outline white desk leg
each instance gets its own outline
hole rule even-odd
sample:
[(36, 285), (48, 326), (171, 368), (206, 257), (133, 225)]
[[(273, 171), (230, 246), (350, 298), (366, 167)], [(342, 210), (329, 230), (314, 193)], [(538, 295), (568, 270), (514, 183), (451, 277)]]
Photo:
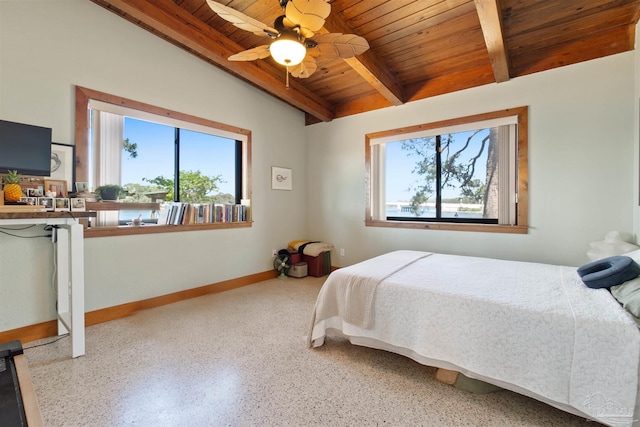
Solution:
[(71, 332), (66, 326), (72, 327), (69, 323), (70, 304), (69, 273), (69, 234), (67, 228), (59, 227), (56, 231), (57, 236), (55, 249), (56, 251), (56, 265), (57, 273), (56, 277), (57, 299), (58, 327), (58, 335), (63, 335)]
[(72, 343), (72, 357), (77, 357), (85, 354), (85, 322), (84, 318), (85, 314), (84, 305), (84, 252), (83, 225), (77, 223), (70, 226), (70, 250), (71, 290), (71, 315), (72, 329), (71, 333)]

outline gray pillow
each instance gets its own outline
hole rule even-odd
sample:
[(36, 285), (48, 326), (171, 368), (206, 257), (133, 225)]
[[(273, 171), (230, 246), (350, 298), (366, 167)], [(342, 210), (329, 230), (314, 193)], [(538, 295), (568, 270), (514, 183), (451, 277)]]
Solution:
[(610, 288), (612, 294), (623, 306), (630, 313), (637, 318), (640, 318), (640, 277), (636, 278)]

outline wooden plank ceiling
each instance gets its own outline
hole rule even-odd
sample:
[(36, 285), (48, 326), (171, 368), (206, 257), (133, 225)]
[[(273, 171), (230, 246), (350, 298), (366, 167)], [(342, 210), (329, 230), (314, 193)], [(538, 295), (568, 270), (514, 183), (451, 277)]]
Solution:
[[(364, 54), (348, 59), (318, 59), (318, 70), (307, 79), (291, 78), (290, 89), (285, 86), (286, 69), (270, 58), (247, 62), (234, 62), (226, 60), (230, 55), (264, 44), (266, 39), (235, 27), (215, 14), (204, 0), (92, 0), (93, 2), (286, 102), (306, 113), (306, 123), (310, 124), (491, 83), (500, 83), (525, 75), (635, 49), (635, 27), (640, 15), (640, 0), (329, 0), (331, 13), (319, 33), (351, 33), (364, 37), (371, 47)], [(283, 12), (277, 0), (215, 0), (270, 26)]]

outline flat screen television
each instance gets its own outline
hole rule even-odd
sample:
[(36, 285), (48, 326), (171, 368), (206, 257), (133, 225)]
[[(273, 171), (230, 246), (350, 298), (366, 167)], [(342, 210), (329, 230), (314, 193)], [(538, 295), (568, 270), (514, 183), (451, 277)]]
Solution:
[(0, 120), (0, 173), (5, 173), (9, 170), (16, 170), (22, 175), (50, 176), (51, 164), (51, 155), (52, 129), (48, 128)]

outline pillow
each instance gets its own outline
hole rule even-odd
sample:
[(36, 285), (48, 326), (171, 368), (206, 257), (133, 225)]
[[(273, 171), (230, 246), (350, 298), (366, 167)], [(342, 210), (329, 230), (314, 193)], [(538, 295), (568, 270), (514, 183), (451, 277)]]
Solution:
[(621, 305), (630, 313), (637, 318), (640, 318), (640, 277), (638, 277), (618, 285), (612, 286), (610, 290), (612, 294)]
[[(593, 261), (612, 256), (623, 255), (627, 252), (637, 250), (635, 249), (640, 249), (637, 245), (624, 241), (620, 233), (616, 231), (608, 232), (603, 241), (593, 242), (590, 245), (590, 249), (587, 253), (588, 258)], [(639, 262), (636, 258), (637, 263)]]
[(638, 263), (640, 263), (640, 249), (638, 249), (622, 254), (623, 256), (627, 256), (631, 258)]
[(598, 289), (599, 288), (608, 288), (615, 285), (619, 285), (640, 275), (640, 265), (630, 257), (624, 256), (613, 256), (589, 263), (580, 267), (577, 271), (583, 282), (590, 288)]

